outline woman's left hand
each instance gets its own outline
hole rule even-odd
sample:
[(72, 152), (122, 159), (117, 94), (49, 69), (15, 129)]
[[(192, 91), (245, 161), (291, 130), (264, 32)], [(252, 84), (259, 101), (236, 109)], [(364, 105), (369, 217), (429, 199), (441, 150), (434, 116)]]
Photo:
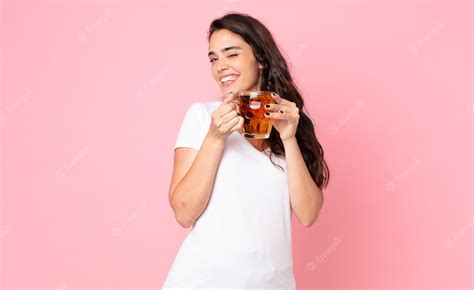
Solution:
[(272, 119), (273, 126), (279, 133), (281, 140), (285, 141), (295, 137), (296, 132), (299, 121), (299, 109), (295, 103), (282, 98), (276, 93), (272, 93), (272, 97), (276, 102), (276, 104), (268, 104), (265, 108), (265, 116)]

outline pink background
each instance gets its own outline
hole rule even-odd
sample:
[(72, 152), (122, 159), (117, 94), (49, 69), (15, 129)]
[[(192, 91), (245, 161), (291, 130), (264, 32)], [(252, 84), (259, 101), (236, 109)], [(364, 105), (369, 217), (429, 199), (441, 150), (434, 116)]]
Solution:
[(193, 102), (204, 102), (219, 98), (219, 91), (211, 76), (207, 53), (206, 31), (212, 19), (230, 11), (250, 13), (267, 25), (291, 62), (291, 70), (305, 98), (308, 110), (315, 120), (317, 136), (323, 145), (332, 176), (320, 217), (312, 228), (303, 228), (294, 216), (294, 268), (298, 289), (357, 288), (468, 288), (473, 286), (473, 242), (474, 216), (472, 199), (473, 187), (473, 4), (468, 1), (390, 1), (282, 2), (229, 0), (225, 1), (176, 2), (8, 1), (1, 3), (1, 102), (0, 106), (1, 148), (1, 288), (65, 289), (82, 288), (160, 288), (187, 231), (177, 224), (168, 203), (168, 187), (171, 175), (174, 143), (186, 109)]

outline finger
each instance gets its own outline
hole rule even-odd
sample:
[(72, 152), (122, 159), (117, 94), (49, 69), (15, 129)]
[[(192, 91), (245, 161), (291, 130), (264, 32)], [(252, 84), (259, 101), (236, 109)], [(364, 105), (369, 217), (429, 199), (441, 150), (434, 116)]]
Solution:
[(219, 123), (217, 126), (218, 128), (224, 124), (228, 122), (232, 119), (238, 116), (237, 112), (234, 110), (231, 111), (220, 118)]
[(288, 107), (287, 105), (279, 104), (266, 104), (265, 106), (265, 110), (269, 111), (273, 111), (277, 112), (281, 110), (283, 110), (285, 112), (291, 112), (293, 109), (293, 107)]
[(239, 111), (235, 108), (238, 107), (236, 104), (232, 103), (227, 103), (229, 104), (224, 104), (222, 105), (213, 112), (214, 116), (218, 117), (216, 118), (218, 119), (227, 114), (233, 111)]
[(272, 92), (271, 95), (273, 99), (274, 99), (276, 103), (281, 103), (283, 99), (282, 97), (275, 92)]
[(236, 94), (232, 91), (229, 92), (229, 93), (224, 99), (222, 103), (223, 104), (227, 104), (231, 102), (236, 98), (237, 94)]
[(292, 120), (297, 118), (293, 116), (294, 115), (280, 110), (279, 112), (265, 112), (265, 116), (266, 118), (277, 119), (281, 120), (294, 121)]
[(272, 96), (273, 98), (277, 104), (287, 105), (288, 106), (293, 107), (297, 107), (295, 103), (287, 100), (283, 98), (278, 94), (274, 92), (273, 91)]
[(240, 117), (240, 100), (238, 99), (233, 101), (232, 100), (232, 104), (234, 104), (234, 109), (238, 114)]
[(223, 132), (228, 132), (235, 126), (239, 123), (241, 117), (237, 117), (233, 118), (226, 123), (221, 126), (220, 130)]
[(228, 95), (223, 101), (220, 107), (216, 110), (218, 116), (227, 114), (233, 110), (237, 110), (239, 113), (238, 106), (238, 99), (236, 102), (237, 94), (235, 94), (231, 91)]
[(229, 130), (231, 131), (235, 131), (239, 130), (240, 131), (243, 126), (244, 120), (244, 118), (240, 116), (238, 117), (239, 121), (237, 124), (238, 125), (236, 125)]

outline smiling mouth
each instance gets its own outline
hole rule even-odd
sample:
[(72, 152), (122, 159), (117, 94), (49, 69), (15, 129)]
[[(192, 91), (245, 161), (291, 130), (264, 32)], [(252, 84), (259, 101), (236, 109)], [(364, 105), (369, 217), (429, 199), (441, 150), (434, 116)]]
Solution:
[(227, 75), (229, 76), (222, 77), (220, 80), (222, 86), (226, 87), (231, 85), (234, 84), (239, 77), (239, 75)]

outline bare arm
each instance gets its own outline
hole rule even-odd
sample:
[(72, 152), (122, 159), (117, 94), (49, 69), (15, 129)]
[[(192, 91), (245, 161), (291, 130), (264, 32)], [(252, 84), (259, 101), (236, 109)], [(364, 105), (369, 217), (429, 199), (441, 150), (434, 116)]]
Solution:
[(316, 221), (323, 205), (324, 199), (323, 193), (314, 181), (307, 167), (295, 136), (300, 116), (299, 109), (295, 103), (282, 98), (277, 94), (272, 94), (272, 97), (276, 100), (277, 104), (272, 104), (267, 108), (269, 111), (267, 116), (275, 120), (273, 124), (280, 134), (280, 137), (283, 142), (287, 166), (291, 208), (299, 220), (304, 226), (309, 227)]
[(212, 114), (212, 121), (208, 132), (201, 146), (199, 151), (189, 148), (178, 148), (175, 150), (173, 174), (169, 192), (169, 201), (174, 213), (176, 219), (181, 226), (188, 228), (201, 216), (208, 204), (214, 183), (215, 177), (223, 154), (226, 138), (234, 131), (241, 130), (243, 123), (243, 117), (239, 116), (237, 111), (239, 107), (233, 102), (237, 96), (231, 93), (223, 101), (220, 107), (215, 110)]
[(169, 199), (170, 197), (170, 204), (174, 212), (176, 219), (180, 225), (186, 228), (190, 227), (198, 217), (202, 214), (208, 203), (224, 147), (224, 141), (206, 137), (199, 151), (189, 148), (177, 148), (175, 151), (175, 163), (172, 182), (170, 186)]
[(323, 194), (322, 190), (318, 188), (316, 184), (313, 180), (308, 170), (296, 140), (295, 138), (291, 138), (291, 139), (283, 141), (286, 155), (291, 205), (295, 214), (301, 223), (306, 227), (310, 227), (317, 219), (320, 211), (323, 205)]

